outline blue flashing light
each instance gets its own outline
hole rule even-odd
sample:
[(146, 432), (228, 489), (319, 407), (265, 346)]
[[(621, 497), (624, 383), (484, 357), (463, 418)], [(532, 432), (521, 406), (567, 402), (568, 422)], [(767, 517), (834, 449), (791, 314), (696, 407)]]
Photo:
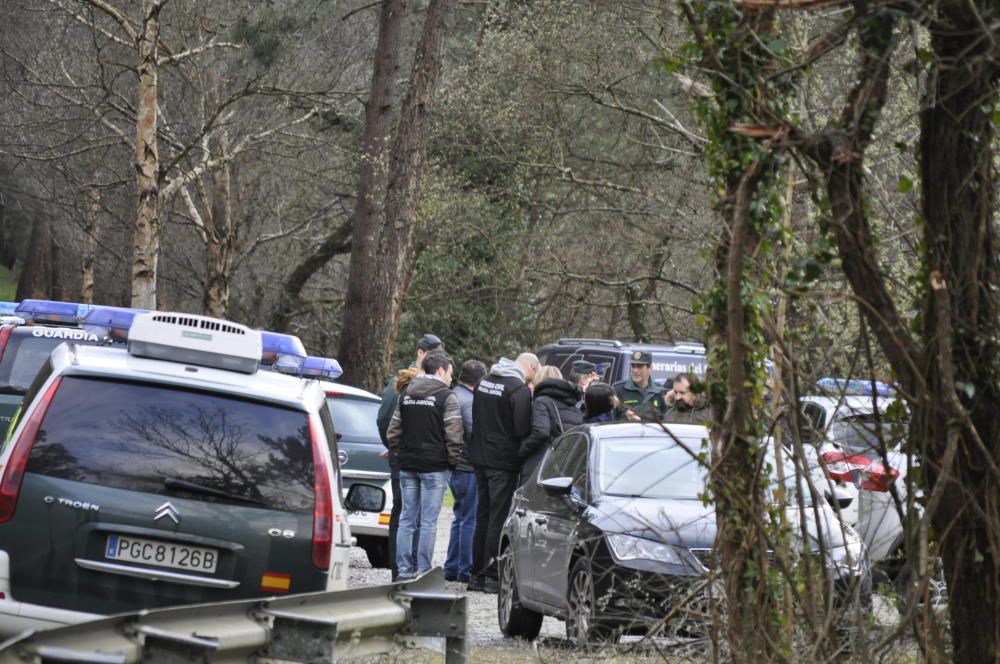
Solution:
[(340, 377), (343, 373), (341, 366), (336, 359), (313, 356), (307, 356), (300, 367), (295, 368), (283, 367), (276, 364), (274, 368), (280, 372), (307, 378), (324, 378), (330, 380), (334, 380)]
[(302, 342), (297, 336), (286, 334), (265, 331), (261, 331), (262, 354), (261, 363), (265, 368), (269, 367), (289, 373), (296, 373), (308, 355)]
[[(872, 381), (868, 380), (825, 377), (816, 382), (816, 386), (825, 392), (850, 396), (873, 396)], [(879, 396), (890, 397), (896, 395), (893, 387), (880, 381), (874, 381), (875, 393)]]
[(128, 332), (136, 315), (150, 312), (146, 310), (121, 307), (100, 306), (95, 308), (87, 314), (82, 323), (83, 330), (109, 341), (123, 343), (128, 341)]
[(0, 301), (0, 316), (14, 316), (19, 303), (15, 302), (4, 302)]
[(32, 299), (26, 299), (17, 306), (14, 313), (25, 320), (29, 324), (49, 324), (76, 325), (95, 307), (91, 305), (67, 302)]

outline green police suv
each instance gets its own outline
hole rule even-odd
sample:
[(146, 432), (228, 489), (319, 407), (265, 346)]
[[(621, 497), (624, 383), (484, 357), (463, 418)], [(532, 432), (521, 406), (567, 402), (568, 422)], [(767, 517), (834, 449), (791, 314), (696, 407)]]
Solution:
[(20, 303), (0, 303), (14, 306), (10, 311), (13, 315), (0, 320), (0, 431), (5, 431), (16, 411), (26, 390), (54, 348), (64, 342), (98, 345), (103, 341), (100, 337), (80, 327), (83, 318), (90, 309), (90, 305), (42, 300), (26, 300)]
[(31, 385), (0, 454), (0, 636), (82, 620), (94, 614), (285, 593), (345, 588), (351, 535), (346, 510), (382, 511), (386, 494), (374, 485), (357, 485), (342, 501), (336, 464), (336, 437), (324, 394), (317, 382), (260, 370), (261, 333), (230, 322), (186, 314), (148, 313), (134, 317), (126, 349), (63, 344), (55, 349)]

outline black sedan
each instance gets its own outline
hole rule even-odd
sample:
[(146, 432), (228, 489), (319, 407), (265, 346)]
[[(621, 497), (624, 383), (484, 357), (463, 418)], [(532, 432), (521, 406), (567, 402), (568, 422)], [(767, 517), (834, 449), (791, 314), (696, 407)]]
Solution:
[[(500, 538), (499, 628), (507, 637), (536, 638), (545, 614), (565, 620), (568, 639), (581, 644), (605, 641), (625, 633), (641, 633), (670, 624), (687, 630), (704, 622), (712, 596), (711, 574), (715, 527), (714, 506), (704, 499), (706, 472), (697, 459), (708, 433), (703, 426), (669, 425), (667, 432), (659, 425), (626, 423), (583, 426), (569, 431), (554, 443), (536, 472), (517, 492)], [(823, 531), (828, 573), (838, 590), (870, 603), (871, 583), (865, 546), (853, 531), (840, 525), (827, 505), (812, 506), (803, 511), (814, 547), (817, 531)]]

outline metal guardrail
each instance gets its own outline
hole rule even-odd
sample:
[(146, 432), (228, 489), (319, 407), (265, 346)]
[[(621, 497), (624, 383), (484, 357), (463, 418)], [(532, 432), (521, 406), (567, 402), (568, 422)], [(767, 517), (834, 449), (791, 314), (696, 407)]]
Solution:
[(446, 664), (466, 664), (468, 657), (466, 637), (466, 597), (445, 592), (442, 570), (437, 568), (412, 581), (364, 588), (148, 610), (116, 615), (51, 630), (26, 633), (0, 644), (0, 664), (76, 662), (103, 664), (142, 662), (197, 664), (203, 662), (332, 662), (393, 652), (401, 646), (439, 646), (443, 638)]

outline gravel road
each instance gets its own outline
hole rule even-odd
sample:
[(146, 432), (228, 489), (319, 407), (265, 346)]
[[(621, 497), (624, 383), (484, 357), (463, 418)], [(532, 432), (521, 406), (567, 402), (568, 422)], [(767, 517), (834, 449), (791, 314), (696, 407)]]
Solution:
[[(467, 593), (468, 599), (468, 630), (470, 642), (475, 645), (512, 643), (503, 637), (497, 624), (496, 595), (476, 592)], [(362, 549), (355, 547), (351, 551), (349, 587), (359, 587), (391, 583), (391, 576), (389, 569), (375, 569), (370, 566)], [(434, 560), (435, 565), (443, 565), (446, 555), (452, 512), (450, 508), (443, 508), (439, 518)], [(547, 617), (543, 622), (542, 635), (561, 639), (565, 634), (564, 626), (561, 621)], [(449, 591), (457, 593), (466, 593), (465, 584), (454, 582), (446, 582), (446, 586)]]
[[(579, 662), (608, 661), (608, 657), (617, 662), (635, 663), (685, 661), (702, 661), (705, 652), (695, 648), (698, 655), (681, 656), (678, 660), (664, 654), (664, 650), (672, 650), (674, 646), (664, 639), (640, 642), (642, 637), (625, 637), (617, 652), (587, 653), (577, 650), (569, 650), (563, 621), (545, 617), (539, 641), (532, 644), (504, 638), (497, 624), (497, 595), (475, 592), (467, 593), (464, 583), (446, 582), (447, 590), (457, 593), (466, 593), (468, 598), (468, 640), (472, 647), (472, 662), (484, 662), (557, 661), (568, 656)], [(387, 584), (391, 582), (389, 569), (372, 569), (362, 549), (356, 547), (351, 550), (349, 587), (358, 587)], [(439, 517), (434, 560), (435, 565), (443, 565), (446, 555), (452, 511), (446, 506)], [(892, 627), (899, 619), (887, 597), (875, 596), (875, 622), (883, 628)], [(413, 657), (414, 651), (405, 651), (400, 661), (424, 661)]]

